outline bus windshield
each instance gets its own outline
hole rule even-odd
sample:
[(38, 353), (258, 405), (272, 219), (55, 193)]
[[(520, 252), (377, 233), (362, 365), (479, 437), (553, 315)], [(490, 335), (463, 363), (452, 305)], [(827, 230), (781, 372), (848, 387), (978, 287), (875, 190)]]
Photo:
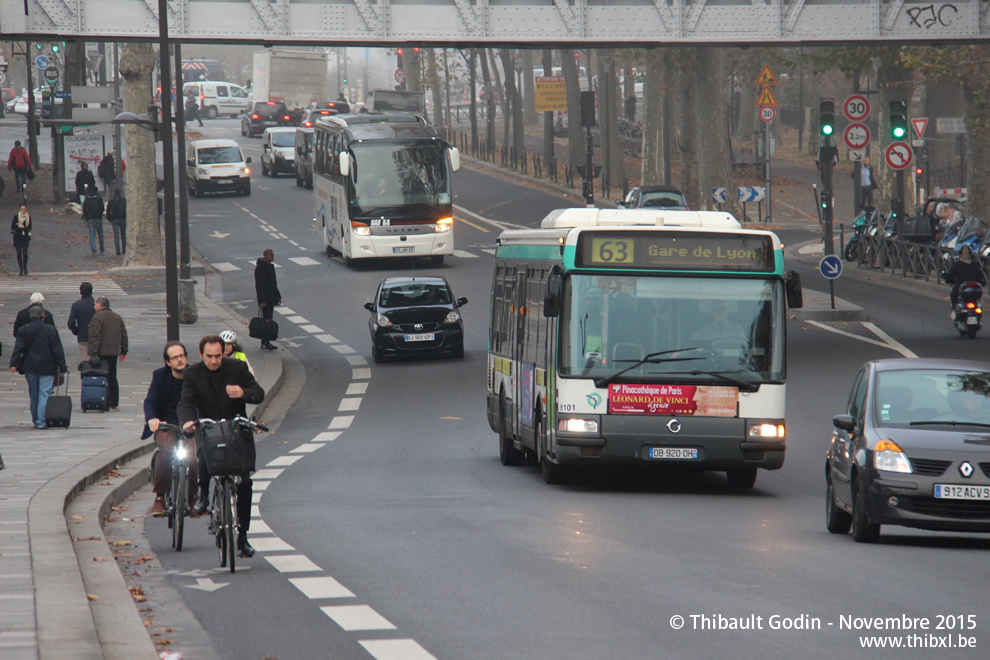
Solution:
[[(785, 377), (784, 294), (782, 281), (757, 279), (575, 274), (567, 278), (561, 315), (559, 372), (562, 376), (608, 378), (634, 366), (616, 379), (654, 382), (711, 381), (717, 374), (746, 383), (783, 382)], [(638, 362), (660, 352), (652, 361)]]
[(353, 154), (351, 209), (352, 217), (372, 214), (388, 208), (392, 213), (396, 207), (421, 206), (443, 206), (451, 203), (445, 146), (439, 142), (431, 142), (427, 144), (398, 144), (394, 143), (355, 143), (350, 147)]

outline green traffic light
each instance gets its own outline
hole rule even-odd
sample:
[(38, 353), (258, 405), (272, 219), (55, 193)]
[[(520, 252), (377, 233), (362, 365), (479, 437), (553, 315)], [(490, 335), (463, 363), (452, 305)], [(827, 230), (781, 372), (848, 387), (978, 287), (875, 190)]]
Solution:
[(892, 133), (895, 138), (902, 138), (906, 135), (904, 128), (900, 126), (897, 126), (892, 129)]
[(833, 131), (833, 126), (829, 125), (825, 124), (827, 125), (823, 125), (821, 131), (823, 135), (832, 135)]

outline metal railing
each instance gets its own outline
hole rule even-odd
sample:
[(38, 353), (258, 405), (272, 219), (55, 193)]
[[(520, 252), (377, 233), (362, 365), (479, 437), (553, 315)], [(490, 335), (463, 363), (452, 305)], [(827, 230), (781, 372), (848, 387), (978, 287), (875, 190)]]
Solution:
[(911, 242), (895, 238), (886, 238), (882, 236), (864, 236), (859, 239), (863, 242), (859, 251), (858, 266), (862, 268), (868, 268), (884, 272), (888, 270), (893, 274), (939, 283), (943, 282), (943, 271), (948, 269), (954, 254), (952, 250), (933, 244), (924, 244)]

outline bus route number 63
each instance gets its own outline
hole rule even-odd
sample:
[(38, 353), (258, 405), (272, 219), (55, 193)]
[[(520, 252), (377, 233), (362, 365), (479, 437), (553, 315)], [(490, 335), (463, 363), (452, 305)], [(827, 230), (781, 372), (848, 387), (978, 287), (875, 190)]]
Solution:
[(634, 245), (632, 241), (627, 241), (610, 238), (597, 238), (592, 240), (593, 261), (599, 263), (633, 263), (633, 249)]

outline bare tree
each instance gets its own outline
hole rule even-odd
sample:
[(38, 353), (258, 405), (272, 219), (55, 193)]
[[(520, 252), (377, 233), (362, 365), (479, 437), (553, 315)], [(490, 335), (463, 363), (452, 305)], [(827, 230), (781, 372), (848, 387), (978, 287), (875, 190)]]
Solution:
[(426, 83), (431, 92), (433, 108), (433, 125), (438, 129), (442, 131), (444, 127), (443, 110), (443, 104), (441, 98), (441, 88), (436, 60), (435, 49), (429, 48), (425, 50), (427, 60)]
[(643, 185), (670, 184), (663, 179), (664, 165), (663, 122), (667, 119), (663, 116), (664, 96), (671, 92), (669, 88), (670, 73), (671, 69), (667, 66), (668, 57), (663, 49), (656, 48), (646, 51), (646, 77), (644, 81), (644, 94), (642, 111), (643, 125), (641, 169), (641, 181)]
[(728, 92), (731, 82), (726, 79), (726, 49), (722, 47), (707, 47), (696, 50), (696, 81), (697, 97), (704, 101), (697, 103), (698, 139), (698, 182), (701, 205), (696, 208), (711, 208), (710, 190), (715, 187), (725, 187), (734, 191), (731, 151), (728, 122)]
[[(156, 153), (154, 134), (145, 128), (135, 125), (127, 125), (126, 130), (127, 152), (131, 162), (126, 183), (126, 197), (128, 201), (128, 230), (125, 266), (164, 266), (157, 199)], [(120, 61), (120, 74), (123, 80), (123, 106), (125, 111), (141, 114), (145, 112), (151, 103), (152, 75), (155, 65), (155, 50), (149, 42), (131, 42), (124, 48)], [(183, 176), (181, 185), (186, 185)], [(172, 139), (170, 135), (162, 138)]]
[(488, 55), (487, 51), (480, 49), (475, 49), (476, 54), (480, 60), (482, 68), (483, 82), (483, 89), (485, 93), (486, 107), (486, 139), (488, 146), (489, 153), (493, 153), (495, 141), (495, 87), (492, 82), (491, 72), (489, 66)]
[(567, 96), (568, 118), (568, 155), (570, 165), (582, 165), (585, 161), (586, 143), (581, 124), (580, 84), (577, 65), (571, 49), (560, 50), (561, 65), (565, 80)]
[(522, 77), (523, 83), (524, 119), (526, 126), (537, 126), (539, 119), (535, 107), (534, 53), (532, 50), (526, 49), (522, 51), (523, 55), (523, 68)]
[[(511, 144), (518, 150), (525, 150), (525, 141), (523, 121), (523, 111), (521, 105), (521, 99), (515, 82), (513, 53), (511, 49), (500, 49), (500, 56), (505, 77), (505, 102), (503, 107), (507, 107), (511, 116)], [(506, 122), (505, 143), (510, 143), (509, 122), (507, 115)]]
[(678, 143), (680, 154), (681, 176), (681, 187), (691, 208), (701, 208), (701, 191), (698, 176), (698, 129), (696, 81), (698, 77), (697, 60), (697, 52), (693, 49), (684, 49), (677, 54), (678, 86), (677, 96), (680, 107), (679, 119), (680, 127)]

